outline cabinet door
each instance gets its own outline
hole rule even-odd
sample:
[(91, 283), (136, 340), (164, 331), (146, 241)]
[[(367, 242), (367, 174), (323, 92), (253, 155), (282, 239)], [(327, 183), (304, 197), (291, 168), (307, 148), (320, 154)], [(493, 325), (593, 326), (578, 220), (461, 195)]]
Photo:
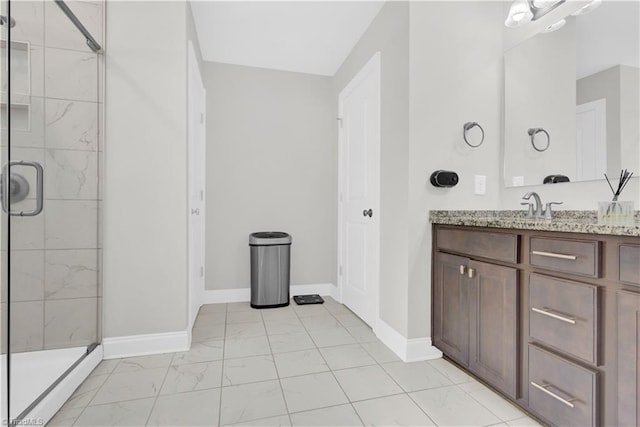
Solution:
[(469, 310), (470, 324), (469, 367), (474, 372), (511, 397), (516, 398), (517, 324), (517, 269), (473, 261), (468, 263), (470, 282)]
[(618, 344), (618, 426), (640, 426), (640, 297), (640, 293), (617, 291), (617, 320)]
[(434, 345), (450, 357), (468, 367), (469, 320), (468, 313), (468, 283), (466, 274), (466, 266), (469, 259), (437, 252), (435, 262), (433, 298), (433, 333)]

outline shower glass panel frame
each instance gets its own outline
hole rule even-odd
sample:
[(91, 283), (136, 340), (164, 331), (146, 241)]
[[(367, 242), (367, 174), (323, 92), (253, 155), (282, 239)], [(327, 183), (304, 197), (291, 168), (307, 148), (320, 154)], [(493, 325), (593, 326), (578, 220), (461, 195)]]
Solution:
[(103, 149), (101, 133), (103, 57), (99, 48), (103, 38), (104, 4), (100, 2), (60, 1), (0, 0), (1, 87), (0, 102), (2, 120), (0, 148), (2, 187), (0, 276), (2, 283), (0, 328), (2, 345), (2, 378), (2, 421), (24, 419), (101, 341), (101, 235), (100, 212), (102, 204), (100, 175)]

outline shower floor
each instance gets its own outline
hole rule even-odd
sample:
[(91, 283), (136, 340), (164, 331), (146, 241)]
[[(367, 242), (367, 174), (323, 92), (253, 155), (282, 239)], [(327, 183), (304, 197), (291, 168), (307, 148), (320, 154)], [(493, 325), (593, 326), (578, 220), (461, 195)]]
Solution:
[(11, 366), (10, 409), (12, 418), (17, 417), (86, 352), (86, 347), (77, 347), (73, 348), (37, 351), (12, 354), (10, 360)]

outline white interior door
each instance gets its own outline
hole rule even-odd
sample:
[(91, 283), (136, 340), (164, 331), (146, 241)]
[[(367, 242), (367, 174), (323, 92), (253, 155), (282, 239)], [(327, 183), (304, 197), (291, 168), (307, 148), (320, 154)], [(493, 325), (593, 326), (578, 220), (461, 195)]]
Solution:
[(373, 327), (379, 315), (379, 241), (380, 211), (379, 207), (380, 119), (380, 54), (378, 51), (340, 94), (339, 99), (340, 128), (339, 227), (339, 283), (342, 302), (363, 320)]
[(600, 99), (595, 101), (576, 106), (576, 181), (601, 179), (607, 171), (606, 111), (606, 99)]
[(188, 68), (188, 91), (189, 95), (188, 116), (189, 181), (189, 327), (193, 325), (200, 306), (204, 300), (205, 278), (205, 183), (206, 165), (205, 161), (206, 149), (205, 118), (206, 120), (206, 93), (193, 46), (189, 41)]

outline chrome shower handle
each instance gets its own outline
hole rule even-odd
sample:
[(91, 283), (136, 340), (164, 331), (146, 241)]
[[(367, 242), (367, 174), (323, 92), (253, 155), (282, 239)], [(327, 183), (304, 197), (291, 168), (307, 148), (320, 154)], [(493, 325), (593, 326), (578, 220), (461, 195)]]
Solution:
[[(43, 168), (38, 162), (18, 160), (16, 161), (10, 161), (3, 169), (2, 207), (5, 212), (13, 216), (36, 216), (42, 212), (43, 208), (43, 177), (44, 173)], [(36, 206), (34, 210), (28, 211), (9, 211), (7, 207), (9, 204), (10, 182), (9, 177), (9, 168), (13, 166), (22, 166), (33, 167), (36, 171)]]

